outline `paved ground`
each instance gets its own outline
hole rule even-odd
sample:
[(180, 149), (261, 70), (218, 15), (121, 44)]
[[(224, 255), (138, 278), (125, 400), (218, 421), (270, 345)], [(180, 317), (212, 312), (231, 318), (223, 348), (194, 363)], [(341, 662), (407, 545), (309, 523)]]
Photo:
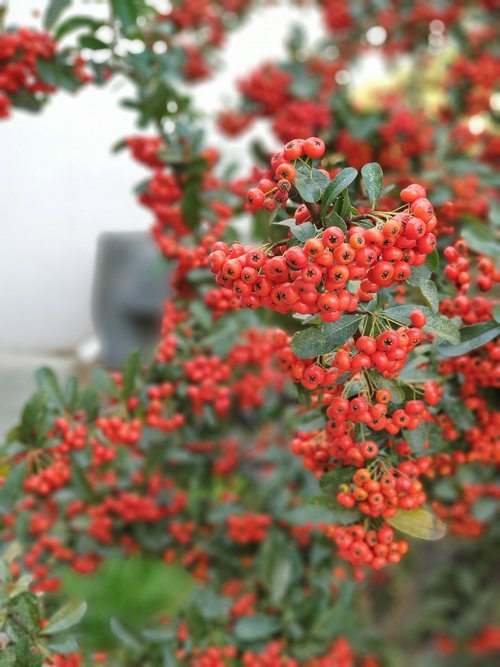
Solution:
[(63, 381), (70, 375), (75, 373), (75, 359), (70, 356), (50, 356), (46, 354), (26, 353), (14, 353), (0, 352), (0, 443), (8, 430), (17, 423), (22, 408), (36, 388), (34, 376), (37, 368), (44, 366), (48, 366), (52, 368), (59, 378)]

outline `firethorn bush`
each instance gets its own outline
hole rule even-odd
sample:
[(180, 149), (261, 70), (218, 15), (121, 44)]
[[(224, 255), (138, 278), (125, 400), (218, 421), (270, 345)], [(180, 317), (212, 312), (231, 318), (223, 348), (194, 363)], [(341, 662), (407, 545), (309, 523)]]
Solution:
[[(268, 123), (277, 143), (271, 147), (259, 136), (251, 145), (253, 169), (235, 172), (227, 164), (224, 142), (209, 146), (190, 85), (215, 73), (225, 40), (254, 12), (266, 19), (266, 8), (250, 0), (172, 2), (162, 13), (141, 0), (109, 0), (107, 18), (66, 14), (69, 3), (53, 0), (43, 15), (44, 30), (9, 26), (0, 36), (0, 117), (5, 118), (19, 108), (38, 112), (60, 88), (72, 92), (125, 77), (135, 90), (124, 103), (151, 132), (119, 139), (113, 150), (126, 152), (150, 171), (135, 190), (138, 202), (152, 213), (152, 236), (170, 268), (172, 295), (166, 302), (153, 363), (145, 364), (134, 350), (121, 370), (96, 368), (84, 387), (72, 377), (63, 385), (48, 367), (37, 371), (38, 392), (30, 399), (1, 449), (0, 522), (4, 550), (0, 571), (0, 667), (172, 666), (201, 667), (396, 667), (404, 663), (433, 667), (497, 665), (500, 642), (494, 583), (497, 541), (500, 353), (498, 206), (495, 169), (500, 157), (496, 2), (441, 2), (437, 8), (412, 2), (310, 2), (319, 10), (325, 34), (311, 44), (301, 24), (292, 29), (282, 61), (251, 64), (252, 71), (238, 80), (238, 100), (216, 116), (219, 131), (236, 138), (259, 120)], [(387, 86), (349, 84), (351, 73), (374, 48), (385, 59)]]

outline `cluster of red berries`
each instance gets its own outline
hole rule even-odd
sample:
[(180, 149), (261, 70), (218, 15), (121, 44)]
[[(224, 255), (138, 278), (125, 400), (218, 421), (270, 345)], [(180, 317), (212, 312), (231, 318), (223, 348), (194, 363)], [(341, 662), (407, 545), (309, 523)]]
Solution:
[(270, 516), (263, 514), (248, 513), (240, 516), (234, 515), (228, 517), (227, 522), (228, 535), (230, 539), (241, 544), (260, 543), (266, 538), (268, 531), (272, 523), (272, 519)]
[(96, 421), (96, 426), (99, 430), (102, 437), (115, 444), (120, 444), (133, 445), (140, 441), (142, 430), (142, 421), (138, 419), (126, 420), (115, 415), (110, 417), (99, 417)]
[[(328, 421), (324, 430), (306, 432), (298, 432), (291, 443), (291, 449), (294, 454), (301, 457), (306, 468), (319, 474), (333, 467), (353, 465), (357, 467), (363, 466), (366, 460), (375, 459), (379, 453), (379, 445), (372, 439), (357, 439), (354, 433), (356, 424), (360, 424), (376, 432), (386, 431), (390, 435), (395, 435), (403, 429), (411, 431), (417, 428), (423, 420), (430, 420), (430, 415), (421, 400), (408, 401), (404, 408), (397, 408), (391, 415), (387, 415), (387, 406), (383, 404), (370, 405), (362, 395), (350, 400), (341, 397), (334, 399), (334, 403), (327, 410)], [(412, 454), (405, 439), (395, 445), (391, 439), (385, 444), (393, 449), (399, 456), (407, 456)]]
[[(401, 191), (401, 198), (410, 205), (409, 210), (393, 214), (384, 222), (368, 229), (355, 225), (350, 228), (347, 235), (337, 226), (327, 227), (302, 245), (293, 245), (287, 248), (286, 242), (275, 244), (266, 252), (259, 248), (233, 243), (230, 247), (222, 242), (215, 243), (211, 257), (211, 268), (220, 286), (231, 290), (242, 306), (253, 309), (263, 306), (282, 313), (318, 314), (324, 322), (336, 322), (344, 312), (354, 312), (361, 301), (370, 301), (379, 290), (398, 283), (403, 283), (411, 276), (412, 266), (420, 266), (436, 247), (436, 239), (432, 231), (437, 223), (432, 206), (425, 196), (425, 190), (415, 183)], [(254, 209), (264, 205), (267, 200), (275, 202), (280, 192), (280, 181), (286, 181), (286, 200), (295, 169), (292, 164), (277, 164), (277, 177), (287, 174), (288, 178), (280, 178), (277, 186), (271, 182), (262, 185), (267, 194), (260, 188), (249, 190), (249, 200)], [(295, 218), (299, 225), (311, 217), (308, 208), (303, 204), (296, 209)], [(347, 289), (349, 281), (360, 281), (355, 294)], [(301, 153), (304, 145), (295, 140), (288, 145)]]
[[(303, 161), (309, 159), (319, 159), (324, 155), (325, 147), (323, 140), (317, 137), (310, 137), (306, 139), (293, 139), (285, 145), (284, 150), (273, 155), (270, 162), (274, 180), (267, 178), (261, 179), (257, 188), (252, 188), (248, 191), (246, 200), (247, 208), (253, 212), (263, 208), (270, 211), (287, 202), (292, 185), (296, 175), (296, 162), (299, 158)], [(325, 174), (330, 175), (325, 170)]]
[(327, 529), (326, 535), (335, 542), (339, 550), (339, 556), (356, 567), (367, 565), (376, 570), (381, 569), (389, 563), (398, 563), (403, 555), (408, 551), (409, 546), (406, 540), (395, 541), (393, 528), (385, 524), (378, 530), (371, 529), (367, 530), (359, 524), (348, 526), (333, 526)]
[[(448, 263), (444, 270), (446, 277), (454, 283), (460, 294), (466, 293), (470, 287), (473, 277), (471, 274), (473, 254), (464, 240), (459, 237), (452, 246), (446, 247), (443, 254)], [(500, 268), (496, 267), (494, 263), (490, 258), (479, 254), (474, 257), (478, 275), (475, 282), (478, 288), (482, 291), (488, 291), (495, 285), (493, 284), (500, 282)]]
[(12, 32), (0, 34), (0, 118), (8, 117), (10, 112), (10, 99), (20, 91), (25, 90), (33, 94), (54, 92), (53, 88), (40, 80), (37, 70), (37, 59), (49, 60), (55, 56), (56, 45), (49, 34), (36, 32), (25, 28), (20, 28), (18, 32)]
[(354, 473), (351, 484), (342, 484), (336, 498), (340, 504), (349, 508), (356, 506), (362, 513), (375, 518), (379, 516), (387, 520), (396, 514), (399, 508), (404, 510), (415, 509), (422, 506), (426, 501), (426, 497), (422, 484), (416, 477), (422, 472), (417, 465), (410, 461), (403, 461), (394, 469), (386, 471), (377, 479), (368, 468), (360, 468)]
[[(395, 330), (387, 329), (374, 337), (362, 335), (352, 344), (346, 343), (335, 352), (322, 357), (321, 362), (315, 359), (303, 360), (298, 359), (289, 345), (282, 348), (279, 352), (278, 357), (281, 369), (289, 373), (294, 382), (299, 383), (308, 390), (313, 391), (321, 387), (329, 387), (336, 383), (340, 377), (346, 374), (352, 375), (371, 370), (375, 370), (386, 378), (395, 378), (406, 363), (407, 355), (421, 343), (425, 337), (419, 327), (425, 325), (425, 315), (417, 308), (411, 315), (411, 320), (420, 326), (410, 328), (402, 326)], [(385, 413), (378, 408), (380, 418)]]

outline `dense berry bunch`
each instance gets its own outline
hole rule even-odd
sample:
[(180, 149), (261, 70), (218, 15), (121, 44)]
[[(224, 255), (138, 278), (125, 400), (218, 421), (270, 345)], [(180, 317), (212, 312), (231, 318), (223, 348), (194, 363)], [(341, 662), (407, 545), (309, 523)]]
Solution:
[[(318, 313), (323, 322), (336, 322), (344, 312), (351, 313), (356, 311), (360, 302), (369, 302), (379, 290), (408, 281), (414, 267), (421, 266), (436, 247), (436, 238), (433, 233), (437, 223), (432, 206), (425, 196), (425, 189), (415, 184), (404, 189), (400, 196), (408, 205), (398, 212), (383, 214), (360, 214), (352, 219), (347, 231), (338, 225), (313, 227), (311, 220), (317, 224), (319, 211), (316, 205), (301, 204), (295, 209), (294, 220), (297, 226), (310, 222), (311, 233), (305, 242), (297, 245), (293, 236), (268, 248), (219, 243), (215, 245), (211, 257), (211, 267), (220, 286), (231, 290), (242, 306), (253, 309), (263, 306), (282, 313), (293, 312), (303, 315)], [(259, 187), (249, 190), (247, 201), (253, 211), (262, 207), (272, 210), (278, 205), (285, 206), (293, 192), (297, 161), (304, 157), (314, 159), (324, 155), (324, 143), (315, 137), (305, 140), (296, 140), (287, 144), (283, 152), (271, 159), (275, 172), (274, 182), (268, 178), (261, 180)], [(358, 220), (373, 220), (375, 224), (362, 226), (353, 223)], [(334, 210), (328, 206), (326, 216)]]
[(48, 85), (41, 80), (37, 72), (37, 59), (48, 60), (54, 57), (56, 46), (51, 36), (47, 33), (38, 33), (22, 27), (18, 32), (12, 32), (0, 34), (0, 119), (10, 116), (11, 99), (23, 90), (35, 94), (45, 94), (54, 92), (54, 88)]

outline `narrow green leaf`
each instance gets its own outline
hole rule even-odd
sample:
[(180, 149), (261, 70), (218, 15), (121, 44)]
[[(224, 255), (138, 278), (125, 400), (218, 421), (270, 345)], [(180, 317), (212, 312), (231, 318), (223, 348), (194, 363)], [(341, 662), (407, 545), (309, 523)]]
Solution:
[(383, 172), (381, 167), (377, 162), (373, 162), (364, 165), (361, 169), (362, 180), (366, 190), (373, 209), (374, 209), (378, 200), (382, 193), (383, 187)]
[(51, 29), (57, 21), (62, 13), (72, 4), (72, 0), (51, 0), (44, 14), (43, 21), (44, 28), (47, 30)]
[(96, 30), (104, 24), (103, 22), (84, 15), (80, 16), (72, 16), (60, 24), (56, 30), (54, 36), (55, 41), (58, 41), (68, 34), (81, 28), (88, 28), (93, 31)]
[(280, 622), (275, 618), (258, 612), (257, 614), (239, 619), (234, 628), (234, 634), (239, 641), (246, 642), (258, 642), (266, 640), (270, 638), (280, 630)]
[(438, 347), (439, 354), (448, 357), (460, 356), (486, 344), (500, 335), (500, 324), (493, 320), (463, 327), (459, 331), (460, 337), (460, 341), (454, 344), (441, 343)]
[(53, 615), (41, 631), (41, 634), (46, 635), (53, 635), (65, 631), (80, 622), (87, 610), (87, 604), (84, 602), (79, 602), (73, 601), (66, 604)]
[(434, 540), (441, 539), (446, 533), (446, 525), (433, 514), (429, 511), (424, 509), (416, 509), (412, 510), (399, 510), (395, 516), (386, 520), (394, 528), (410, 536), (425, 540)]
[(324, 191), (321, 208), (321, 216), (323, 219), (328, 210), (328, 209), (337, 197), (354, 182), (358, 174), (357, 170), (351, 167), (347, 167), (339, 172), (329, 184)]
[(81, 36), (79, 40), (80, 46), (87, 49), (94, 50), (100, 50), (109, 49), (110, 45), (97, 38), (90, 34), (86, 34)]
[(136, 378), (140, 370), (141, 364), (140, 352), (136, 348), (129, 356), (124, 365), (122, 374), (123, 390), (123, 394), (125, 398), (129, 398), (133, 392)]
[(64, 401), (61, 389), (59, 385), (58, 380), (54, 372), (48, 367), (38, 368), (35, 374), (37, 384), (40, 390), (45, 392), (54, 405), (62, 410), (64, 407)]
[(8, 474), (3, 485), (0, 489), (0, 506), (5, 513), (9, 513), (11, 511), (22, 492), (22, 487), (28, 471), (28, 462), (26, 461), (13, 465)]

